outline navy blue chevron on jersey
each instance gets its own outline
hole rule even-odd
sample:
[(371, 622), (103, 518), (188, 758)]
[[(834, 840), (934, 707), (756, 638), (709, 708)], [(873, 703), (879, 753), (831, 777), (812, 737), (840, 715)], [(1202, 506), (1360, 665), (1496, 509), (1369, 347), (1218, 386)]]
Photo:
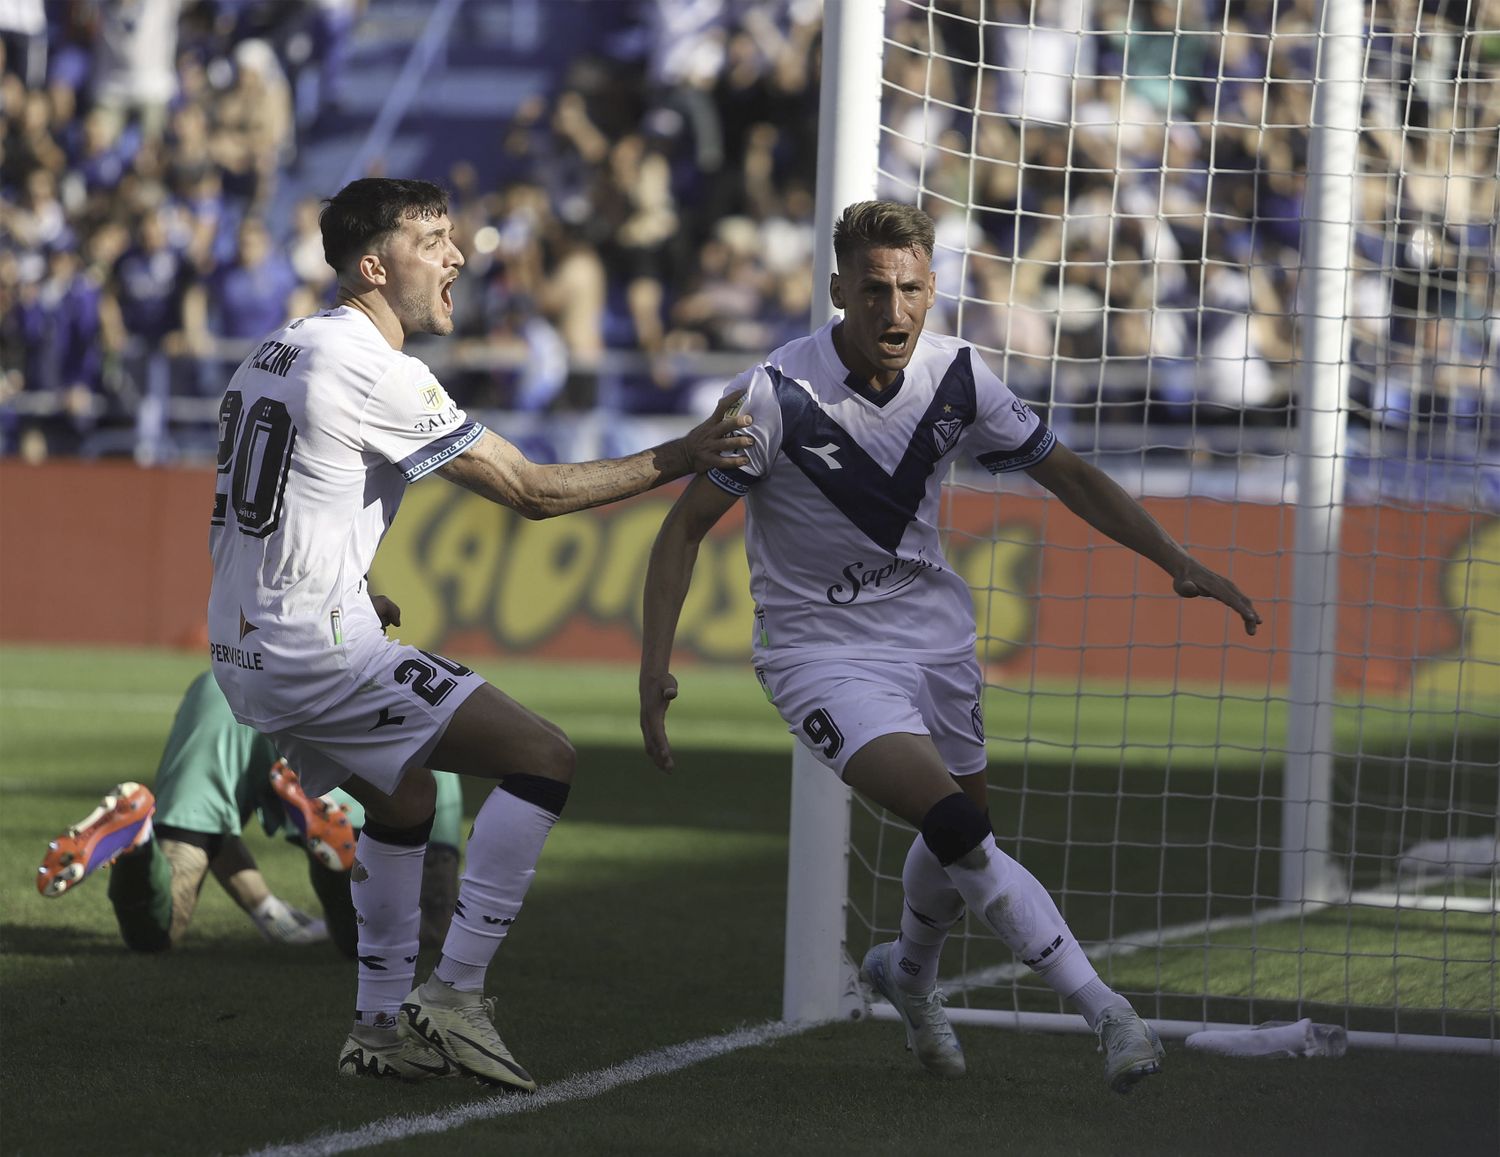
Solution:
[(729, 493), (747, 497), (746, 538), (757, 624), (756, 657), (761, 664), (795, 663), (815, 652), (819, 658), (902, 656), (909, 661), (944, 661), (973, 654), (976, 630), (968, 587), (943, 556), (937, 524), (942, 480), (955, 455), (966, 452), (994, 473), (1025, 469), (1043, 460), (1056, 444), (1052, 431), (987, 368), (969, 342), (923, 333), (903, 374), (878, 393), (847, 371), (831, 340), (836, 319), (809, 336), (789, 343), (730, 384), (746, 391), (742, 409), (754, 417), (747, 466), (710, 471), (708, 479)]

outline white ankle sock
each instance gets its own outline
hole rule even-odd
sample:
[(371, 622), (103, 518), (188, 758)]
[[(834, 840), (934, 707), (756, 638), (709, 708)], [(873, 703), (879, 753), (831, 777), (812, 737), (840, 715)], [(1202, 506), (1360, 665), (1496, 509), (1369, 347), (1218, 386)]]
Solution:
[(1100, 978), (1096, 976), (1076, 991), (1067, 995), (1070, 1002), (1085, 1016), (1091, 1027), (1096, 1027), (1101, 1015), (1112, 1009), (1124, 1009), (1133, 1011), (1133, 1007), (1127, 999), (1112, 990)]
[(466, 850), (466, 862), (455, 912), (435, 975), (460, 991), (481, 991), (485, 972), (516, 917), (535, 874), (535, 865), (557, 816), (551, 812), (496, 787), (480, 808)]
[(425, 847), (387, 844), (362, 832), (357, 842), (355, 860), (350, 877), (351, 898), (358, 917), (358, 984), (356, 1006), (360, 1013), (395, 1013), (413, 985), (418, 943), (420, 886)]

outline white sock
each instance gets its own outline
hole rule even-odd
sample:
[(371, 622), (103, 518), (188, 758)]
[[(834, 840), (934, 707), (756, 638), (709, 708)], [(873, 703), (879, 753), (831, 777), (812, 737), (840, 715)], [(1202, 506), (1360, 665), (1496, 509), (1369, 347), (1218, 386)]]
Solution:
[(351, 896), (358, 920), (358, 981), (356, 1009), (362, 1014), (396, 1013), (412, 988), (419, 946), (420, 892), (425, 845), (409, 846), (383, 843), (363, 831), (359, 836), (350, 877)]
[(1134, 1012), (1133, 1007), (1127, 999), (1112, 990), (1096, 975), (1092, 980), (1076, 991), (1068, 995), (1069, 1000), (1085, 1016), (1091, 1027), (1096, 1027), (1101, 1016), (1111, 1009), (1127, 1009)]
[(991, 834), (977, 847), (945, 870), (967, 903), (1027, 966), (1063, 997), (1070, 997), (1098, 976), (1045, 888), (1029, 871), (998, 848)]
[(964, 912), (964, 899), (922, 837), (918, 834), (908, 852), (902, 874), (904, 898), (899, 937), (892, 955), (893, 965), (892, 979), (901, 988), (916, 993), (928, 992), (936, 982), (941, 951), (950, 930)]
[(465, 867), (455, 911), (434, 976), (460, 991), (481, 991), (487, 968), (516, 917), (535, 874), (535, 865), (557, 815), (498, 787), (491, 792), (477, 814), (466, 850)]

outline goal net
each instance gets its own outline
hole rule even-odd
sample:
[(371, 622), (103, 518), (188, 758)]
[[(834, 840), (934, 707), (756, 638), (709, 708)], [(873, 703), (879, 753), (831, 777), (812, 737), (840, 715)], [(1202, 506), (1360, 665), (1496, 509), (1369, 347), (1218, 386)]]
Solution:
[[(1500, 757), (1500, 295), (1496, 292), (1500, 125), (1500, 5), (1450, 0), (887, 0), (880, 26), (879, 91), (829, 112), (830, 75), (859, 71), (839, 45), (879, 4), (828, 0), (823, 126), (835, 149), (878, 133), (873, 193), (922, 205), (936, 220), (938, 301), (928, 326), (966, 337), (1067, 442), (1140, 497), (1173, 535), (1253, 597), (1266, 622), (1254, 639), (1219, 604), (1180, 601), (1153, 567), (1094, 533), (1027, 480), (959, 468), (946, 490), (947, 552), (973, 588), (986, 679), (992, 816), (998, 842), (1046, 884), (1106, 981), (1169, 1033), (1312, 1016), (1367, 1042), (1495, 1051), (1500, 1025), (1497, 781)], [(849, 963), (897, 933), (909, 827), (856, 798), (848, 821), (847, 892), (828, 936), (843, 936), (841, 1011), (850, 1012)], [(954, 1019), (1085, 1028), (973, 918), (949, 939), (942, 966)], [(801, 892), (794, 813), (793, 906)]]

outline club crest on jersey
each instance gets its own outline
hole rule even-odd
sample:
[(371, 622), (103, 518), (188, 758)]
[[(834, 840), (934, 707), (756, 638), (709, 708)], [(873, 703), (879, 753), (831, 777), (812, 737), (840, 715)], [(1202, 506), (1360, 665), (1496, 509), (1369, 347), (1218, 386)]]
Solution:
[(945, 418), (934, 422), (932, 428), (933, 437), (939, 457), (947, 454), (954, 446), (964, 426), (964, 421), (960, 418)]

